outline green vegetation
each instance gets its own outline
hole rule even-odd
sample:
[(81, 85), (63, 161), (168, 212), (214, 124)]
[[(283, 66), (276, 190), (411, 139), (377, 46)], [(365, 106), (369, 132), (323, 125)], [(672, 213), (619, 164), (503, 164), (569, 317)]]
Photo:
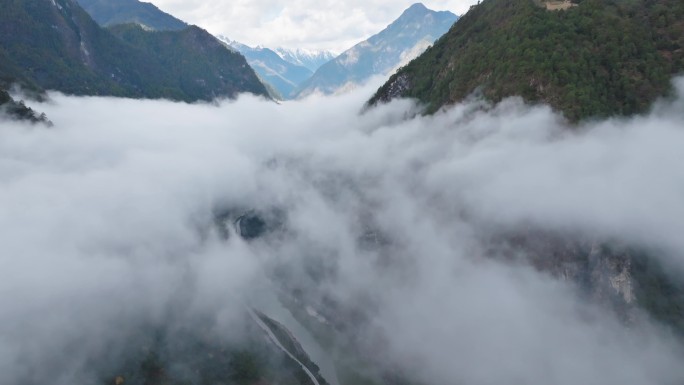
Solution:
[(43, 123), (49, 126), (53, 125), (47, 118), (45, 114), (38, 114), (32, 109), (26, 106), (23, 101), (17, 102), (10, 96), (8, 92), (0, 88), (0, 120), (4, 117), (14, 120), (23, 120), (35, 123)]
[(172, 95), (174, 99), (190, 101), (199, 99), (208, 100), (223, 96), (234, 96), (242, 90), (265, 96), (269, 93), (241, 54), (232, 52), (210, 34), (196, 26), (192, 26), (182, 31), (145, 31), (136, 23), (111, 27), (109, 31), (124, 42), (138, 50), (153, 55), (155, 73), (146, 74), (149, 84), (146, 89), (162, 94)]
[(12, 100), (8, 93), (6, 91), (2, 90), (0, 90), (0, 106), (5, 104), (11, 101)]
[(639, 305), (655, 319), (672, 328), (680, 337), (684, 337), (684, 283), (679, 277), (675, 277), (671, 271), (667, 271), (660, 261), (644, 253), (638, 253), (632, 259), (632, 267), (631, 271), (635, 286), (635, 294)]
[(564, 11), (548, 11), (531, 0), (486, 0), (473, 8), (453, 26), (451, 30), (421, 56), (397, 72), (371, 99), (371, 104), (397, 97), (411, 97), (427, 104), (427, 112), (434, 112), (445, 105), (458, 102), (475, 92), (481, 92), (488, 99), (496, 102), (508, 96), (519, 95), (529, 102), (544, 102), (561, 111), (572, 121), (593, 117), (634, 114), (646, 111), (655, 99), (668, 94), (671, 76), (684, 71), (684, 3), (680, 0), (579, 0), (576, 6)]
[(233, 385), (276, 384), (287, 385), (311, 385), (311, 381), (298, 364), (267, 340), (258, 325), (251, 323), (240, 332), (239, 338), (226, 339), (222, 334), (210, 331), (211, 326), (204, 321), (197, 321), (194, 325), (181, 328), (154, 327), (144, 328), (128, 338), (123, 350), (92, 358), (92, 368), (100, 380), (99, 385), (214, 385), (218, 384)]
[[(670, 328), (680, 338), (684, 337), (684, 282), (678, 275), (678, 269), (667, 269), (666, 259), (661, 254), (662, 252), (635, 247), (627, 247), (606, 243), (600, 247), (598, 255), (601, 260), (628, 264), (636, 304), (656, 321)], [(613, 307), (619, 315), (624, 315), (624, 303), (613, 303)], [(623, 302), (618, 298), (612, 298), (618, 302)], [(622, 269), (621, 265), (617, 270)]]
[(74, 0), (56, 0), (56, 5), (44, 0), (7, 0), (3, 6), (3, 11), (0, 15), (0, 79), (3, 83), (16, 82), (28, 88), (57, 90), (68, 94), (83, 95), (106, 95), (139, 98), (165, 98), (184, 101), (211, 100), (218, 97), (233, 97), (241, 91), (267, 96), (266, 90), (242, 56), (227, 49), (211, 35), (197, 27), (189, 27), (181, 31), (165, 32), (147, 32), (134, 25), (118, 27), (114, 30), (119, 37), (97, 25)]

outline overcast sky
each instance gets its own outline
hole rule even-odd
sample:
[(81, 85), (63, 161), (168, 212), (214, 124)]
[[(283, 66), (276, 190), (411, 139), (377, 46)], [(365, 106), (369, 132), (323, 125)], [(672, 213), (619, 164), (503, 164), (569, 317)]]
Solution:
[[(380, 31), (399, 16), (402, 11), (417, 1), (413, 0), (349, 0), (345, 1), (325, 0), (236, 0), (232, 1), (212, 0), (150, 0), (163, 10), (189, 23), (198, 25), (215, 34), (221, 34), (249, 45), (262, 45), (271, 47), (282, 46), (290, 48), (320, 48), (333, 50), (339, 53), (372, 35)], [(435, 10), (448, 10), (459, 15), (464, 13), (478, 0), (427, 0), (423, 2), (428, 8)]]

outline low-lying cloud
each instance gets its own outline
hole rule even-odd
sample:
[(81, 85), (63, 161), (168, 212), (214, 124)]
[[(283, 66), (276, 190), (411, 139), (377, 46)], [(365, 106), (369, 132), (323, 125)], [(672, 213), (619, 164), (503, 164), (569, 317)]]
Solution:
[[(92, 378), (88, 355), (115, 350), (143, 324), (164, 322), (175, 314), (208, 314), (226, 324), (234, 323), (251, 288), (268, 280), (273, 265), (291, 267), (314, 297), (328, 295), (341, 302), (366, 300), (373, 305), (361, 334), (376, 342), (385, 365), (402, 367), (423, 383), (486, 384), (674, 384), (684, 380), (681, 345), (648, 320), (626, 327), (609, 311), (581, 300), (571, 285), (526, 267), (479, 258), (485, 248), (483, 231), (532, 227), (598, 241), (608, 240), (662, 250), (655, 256), (674, 270), (684, 268), (684, 172), (679, 155), (684, 144), (684, 81), (678, 79), (679, 98), (660, 102), (648, 116), (601, 121), (570, 128), (547, 107), (531, 107), (514, 98), (490, 107), (480, 101), (456, 106), (430, 117), (411, 117), (417, 106), (404, 100), (359, 113), (369, 90), (332, 98), (313, 98), (279, 105), (248, 96), (216, 106), (103, 98), (76, 98), (53, 94), (51, 103), (38, 106), (56, 125), (51, 130), (6, 121), (0, 124), (0, 382), (8, 384), (49, 382), (65, 385)], [(286, 231), (275, 239), (247, 243), (234, 236), (225, 242), (211, 227), (217, 209), (242, 208), (264, 210), (275, 207), (286, 212)], [(320, 282), (307, 282), (303, 275), (312, 260), (330, 275)]]

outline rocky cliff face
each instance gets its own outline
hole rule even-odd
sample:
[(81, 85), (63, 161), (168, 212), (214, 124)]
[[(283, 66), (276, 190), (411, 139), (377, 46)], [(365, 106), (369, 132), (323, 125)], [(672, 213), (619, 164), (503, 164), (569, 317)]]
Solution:
[(657, 252), (606, 240), (592, 240), (585, 237), (571, 234), (555, 234), (540, 230), (528, 229), (524, 232), (510, 233), (500, 233), (482, 242), (490, 245), (486, 255), (490, 258), (504, 259), (514, 263), (530, 264), (536, 269), (576, 287), (581, 296), (600, 306), (611, 309), (626, 323), (630, 323), (645, 314), (680, 334), (684, 333), (684, 324), (681, 320), (684, 315), (684, 285), (680, 284), (678, 278), (667, 272), (659, 261), (653, 254)]
[[(599, 240), (572, 232), (560, 233), (522, 225), (515, 228), (481, 231), (489, 235), (478, 242), (484, 247), (482, 257), (516, 265), (529, 266), (575, 288), (579, 297), (602, 308), (609, 309), (627, 325), (637, 323), (645, 317), (649, 317), (678, 333), (683, 333), (684, 288), (675, 277), (668, 275), (657, 262), (659, 258), (647, 255), (641, 248), (609, 240)], [(378, 352), (368, 348), (368, 342), (356, 332), (373, 328), (373, 297), (356, 297), (352, 300), (340, 301), (323, 291), (317, 293), (316, 288), (335, 275), (334, 269), (314, 257), (305, 266), (305, 273), (291, 271), (292, 266), (278, 266), (273, 273), (274, 283), (280, 287), (280, 300), (290, 311), (316, 338), (334, 351), (337, 358), (335, 364), (343, 374), (340, 378), (340, 383), (354, 383), (360, 379), (371, 379), (380, 383), (393, 383), (392, 373), (400, 373), (401, 369), (391, 370), (374, 361)], [(375, 229), (370, 222), (360, 235), (359, 243), (368, 248), (382, 250), (392, 248), (379, 229)], [(257, 217), (266, 225), (274, 221), (253, 211), (249, 214)], [(241, 226), (235, 219), (227, 222), (219, 220), (218, 225)], [(381, 346), (384, 341), (379, 341), (372, 346)], [(257, 237), (268, 236), (264, 231)], [(369, 371), (367, 366), (375, 368)]]

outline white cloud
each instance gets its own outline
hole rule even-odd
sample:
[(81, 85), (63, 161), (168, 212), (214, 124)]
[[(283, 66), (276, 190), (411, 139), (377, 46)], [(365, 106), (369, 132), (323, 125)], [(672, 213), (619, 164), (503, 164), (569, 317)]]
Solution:
[[(190, 23), (199, 25), (215, 34), (221, 34), (249, 45), (262, 45), (270, 47), (284, 46), (290, 48), (314, 48), (329, 49), (339, 53), (346, 49), (380, 31), (393, 21), (415, 1), (409, 0), (401, 1), (391, 0), (361, 1), (357, 0), (343, 2), (327, 0), (323, 1), (299, 0), (286, 2), (270, 0), (249, 1), (245, 0), (226, 2), (222, 1), (176, 0), (156, 0), (151, 1), (163, 10)], [(457, 14), (465, 13), (476, 0), (435, 0), (425, 2), (426, 7), (436, 10), (448, 10)]]
[[(59, 385), (86, 381), (93, 354), (114, 350), (145, 322), (164, 322), (171, 308), (188, 315), (205, 314), (220, 319), (235, 317), (237, 301), (266, 280), (264, 275), (276, 262), (297, 271), (312, 267), (301, 263), (313, 261), (330, 269), (330, 276), (319, 286), (298, 279), (312, 296), (326, 293), (349, 305), (372, 304), (367, 315), (378, 328), (362, 329), (382, 357), (429, 383), (613, 384), (630, 385), (679, 383), (683, 377), (681, 345), (647, 322), (625, 327), (608, 311), (582, 301), (569, 285), (529, 269), (476, 258), (482, 248), (479, 223), (490, 223), (514, 229), (531, 223), (548, 230), (580, 232), (595, 239), (615, 239), (637, 245), (657, 244), (670, 252), (660, 256), (674, 267), (683, 268), (684, 183), (679, 150), (684, 144), (684, 106), (682, 97), (645, 117), (604, 121), (570, 130), (546, 107), (529, 108), (515, 98), (479, 113), (474, 104), (460, 105), (434, 116), (410, 118), (413, 103), (400, 101), (358, 114), (369, 88), (349, 95), (276, 104), (248, 96), (216, 106), (53, 95), (53, 103), (36, 106), (56, 124), (52, 130), (3, 121), (0, 131), (0, 382), (11, 384), (27, 378)], [(207, 234), (215, 207), (279, 207), (287, 211), (287, 231), (282, 237), (248, 244), (235, 238), (225, 243)], [(358, 238), (372, 228), (386, 242), (382, 248), (364, 247)]]

